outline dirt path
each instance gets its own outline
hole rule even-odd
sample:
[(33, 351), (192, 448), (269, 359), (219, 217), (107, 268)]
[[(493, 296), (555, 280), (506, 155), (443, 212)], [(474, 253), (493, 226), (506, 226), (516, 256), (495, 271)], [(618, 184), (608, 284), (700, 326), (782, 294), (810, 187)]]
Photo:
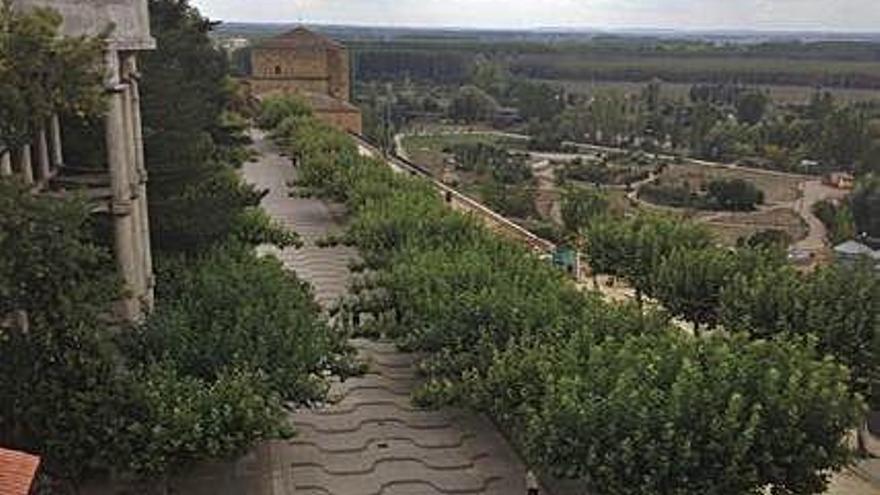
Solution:
[[(292, 421), (299, 433), (293, 440), (277, 447), (273, 456), (290, 469), (283, 477), (284, 493), (300, 495), (436, 494), (455, 493), (482, 494), (524, 494), (525, 468), (491, 423), (472, 413), (451, 409), (428, 411), (418, 409), (410, 401), (409, 394), (419, 382), (412, 355), (400, 353), (392, 343), (354, 340), (360, 355), (371, 365), (366, 376), (333, 385), (331, 392), (332, 405), (316, 410), (301, 410), (292, 415)], [(270, 191), (263, 204), (270, 216), (302, 234), (306, 246), (298, 250), (285, 250), (279, 254), (285, 265), (314, 286), (318, 300), (326, 308), (346, 294), (351, 275), (347, 267), (349, 261), (358, 254), (349, 248), (320, 249), (314, 245), (316, 239), (342, 229), (342, 209), (318, 200), (288, 197), (286, 184), (297, 174), (287, 160), (279, 156), (266, 141), (257, 135), (256, 148), (264, 154), (260, 162), (246, 165), (244, 174), (249, 181)]]

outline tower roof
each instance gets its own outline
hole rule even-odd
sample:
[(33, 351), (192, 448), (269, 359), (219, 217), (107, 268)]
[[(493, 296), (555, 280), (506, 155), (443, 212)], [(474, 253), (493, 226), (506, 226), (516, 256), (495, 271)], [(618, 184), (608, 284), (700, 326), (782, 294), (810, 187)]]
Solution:
[(257, 47), (262, 48), (283, 48), (306, 47), (320, 47), (340, 49), (345, 48), (341, 44), (327, 37), (312, 31), (304, 27), (297, 27), (297, 28), (272, 38), (270, 38), (258, 44)]

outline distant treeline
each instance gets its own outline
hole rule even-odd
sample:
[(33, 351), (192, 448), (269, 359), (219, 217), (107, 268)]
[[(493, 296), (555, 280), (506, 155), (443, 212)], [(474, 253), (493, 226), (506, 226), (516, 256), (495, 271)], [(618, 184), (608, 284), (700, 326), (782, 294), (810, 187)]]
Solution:
[(880, 89), (880, 44), (863, 42), (771, 43), (752, 45), (721, 45), (693, 42), (662, 42), (640, 43), (612, 39), (581, 43), (562, 42), (556, 43), (515, 42), (491, 43), (462, 40), (399, 40), (391, 42), (353, 42), (348, 44), (355, 55), (356, 76), (362, 81), (410, 78), (441, 83), (464, 83), (469, 79), (474, 62), (480, 56), (503, 61), (515, 75), (541, 79), (617, 81), (643, 82), (656, 78), (678, 83), (722, 83), (735, 82), (748, 84), (815, 86), (867, 89)]

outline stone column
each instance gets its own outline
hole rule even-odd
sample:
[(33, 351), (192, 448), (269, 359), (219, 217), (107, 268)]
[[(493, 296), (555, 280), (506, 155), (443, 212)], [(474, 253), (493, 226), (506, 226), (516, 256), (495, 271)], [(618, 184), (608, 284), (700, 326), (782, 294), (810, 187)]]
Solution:
[(56, 171), (63, 166), (63, 156), (60, 120), (57, 114), (53, 114), (50, 120), (50, 136), (52, 151), (52, 166)]
[(29, 143), (21, 147), (20, 152), (20, 171), (23, 179), (28, 186), (34, 184), (34, 176), (32, 162), (31, 144)]
[(0, 153), (0, 176), (9, 176), (13, 174), (12, 170), (11, 155), (9, 151), (5, 150)]
[(124, 145), (126, 153), (132, 202), (132, 231), (135, 266), (135, 295), (141, 303), (146, 291), (146, 281), (143, 260), (143, 235), (141, 224), (140, 178), (135, 156), (135, 145), (132, 100), (132, 93), (129, 60), (132, 54), (119, 51), (120, 74), (122, 86), (123, 116), (125, 139)]
[(114, 219), (114, 248), (119, 274), (123, 284), (123, 292), (119, 307), (120, 316), (125, 320), (132, 321), (139, 319), (141, 313), (137, 296), (137, 264), (133, 234), (134, 223), (129, 157), (129, 153), (126, 147), (126, 136), (124, 89), (120, 80), (120, 69), (118, 53), (114, 50), (109, 50), (105, 52), (106, 88), (108, 92), (107, 111), (105, 118), (105, 137), (112, 192), (112, 202), (111, 209)]
[(45, 127), (41, 127), (37, 135), (36, 142), (36, 146), (37, 164), (39, 172), (39, 178), (41, 182), (47, 182), (51, 176), (50, 160), (47, 137)]
[(155, 280), (153, 269), (147, 188), (148, 176), (145, 164), (142, 131), (141, 105), (139, 91), (139, 73), (137, 67), (137, 59), (135, 54), (130, 54), (126, 59), (126, 69), (131, 93), (132, 123), (134, 138), (134, 152), (136, 169), (139, 176), (139, 199), (140, 203), (139, 212), (141, 216), (140, 221), (142, 239), (144, 272), (146, 285), (145, 304), (148, 311), (152, 310), (155, 298), (154, 294)]

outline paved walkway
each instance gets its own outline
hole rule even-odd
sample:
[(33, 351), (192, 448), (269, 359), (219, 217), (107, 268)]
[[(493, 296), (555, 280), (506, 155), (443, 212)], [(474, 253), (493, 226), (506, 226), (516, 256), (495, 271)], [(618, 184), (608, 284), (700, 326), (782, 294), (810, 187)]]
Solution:
[[(417, 409), (410, 402), (409, 395), (418, 382), (412, 356), (399, 352), (391, 343), (356, 340), (354, 344), (370, 365), (370, 371), (363, 377), (334, 384), (331, 393), (332, 405), (320, 410), (301, 410), (291, 417), (299, 434), (291, 441), (275, 446), (272, 458), (290, 469), (283, 477), (284, 493), (300, 495), (435, 494), (525, 494), (523, 465), (494, 427), (484, 419), (468, 412), (450, 409), (427, 411)], [(286, 184), (296, 176), (294, 168), (258, 135), (254, 146), (263, 154), (259, 162), (247, 164), (243, 172), (247, 180), (270, 191), (262, 205), (272, 217), (300, 233), (305, 243), (305, 248), (278, 253), (285, 265), (314, 286), (318, 300), (325, 308), (345, 294), (350, 280), (348, 262), (357, 255), (350, 247), (318, 248), (314, 244), (317, 239), (342, 230), (342, 210), (315, 199), (289, 198)]]

